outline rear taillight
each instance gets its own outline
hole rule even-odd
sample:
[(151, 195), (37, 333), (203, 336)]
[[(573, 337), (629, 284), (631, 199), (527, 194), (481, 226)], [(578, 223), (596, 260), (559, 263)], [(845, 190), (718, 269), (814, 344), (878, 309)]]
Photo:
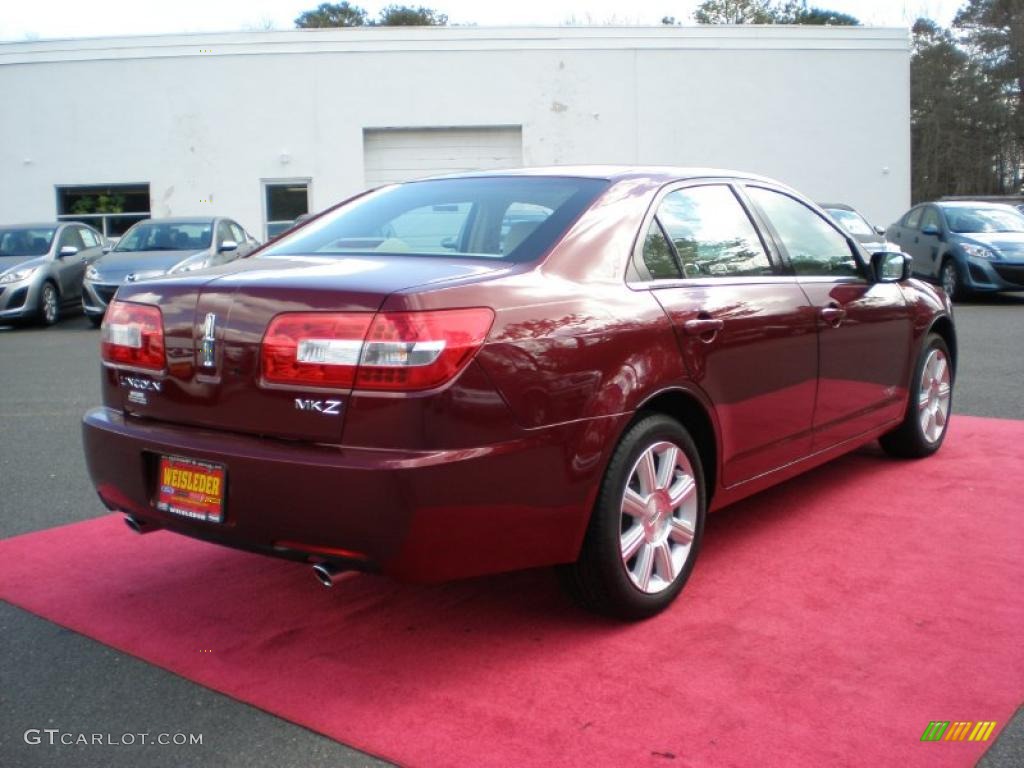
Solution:
[(288, 313), (277, 316), (268, 327), (262, 346), (263, 377), (268, 383), (328, 387), (400, 391), (429, 389), (449, 381), (463, 368), (485, 339), (494, 318), (493, 311), (487, 308), (460, 309), (412, 312), (354, 313)]
[(162, 315), (158, 307), (114, 300), (109, 305), (102, 324), (101, 350), (102, 358), (107, 363), (128, 367), (159, 371), (165, 368), (165, 351)]

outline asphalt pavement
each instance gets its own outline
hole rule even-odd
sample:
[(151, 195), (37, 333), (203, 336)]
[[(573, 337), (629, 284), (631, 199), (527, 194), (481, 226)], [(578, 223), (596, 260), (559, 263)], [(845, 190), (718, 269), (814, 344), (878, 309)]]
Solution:
[[(361, 768), (388, 764), (110, 648), (5, 603), (0, 603), (0, 767), (87, 766), (118, 768), (208, 766), (338, 767)], [(98, 334), (82, 316), (68, 317), (53, 328), (0, 329), (0, 539), (107, 514), (87, 478), (81, 446), (79, 425), (82, 412), (99, 401)], [(955, 413), (1024, 420), (1024, 295), (1002, 295), (956, 306), (960, 356), (954, 400)], [(55, 746), (26, 743), (25, 731), (49, 728), (65, 732), (202, 734), (202, 744), (182, 746)], [(1020, 711), (979, 764), (988, 768), (1024, 766), (1024, 715)]]

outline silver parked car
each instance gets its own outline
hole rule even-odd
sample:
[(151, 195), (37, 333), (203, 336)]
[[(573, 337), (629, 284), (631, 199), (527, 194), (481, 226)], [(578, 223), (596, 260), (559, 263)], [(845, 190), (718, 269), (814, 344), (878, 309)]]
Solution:
[(82, 299), (83, 310), (94, 326), (100, 325), (109, 303), (121, 284), (164, 275), (212, 267), (246, 255), (259, 246), (259, 242), (232, 219), (219, 217), (182, 217), (146, 220), (133, 225), (108, 252), (86, 271)]
[(50, 222), (34, 224), (0, 226), (0, 321), (36, 320), (46, 326), (56, 323), (63, 307), (78, 305), (82, 297), (83, 276), (90, 263), (101, 256), (105, 245), (104, 237), (91, 227), (75, 222)]

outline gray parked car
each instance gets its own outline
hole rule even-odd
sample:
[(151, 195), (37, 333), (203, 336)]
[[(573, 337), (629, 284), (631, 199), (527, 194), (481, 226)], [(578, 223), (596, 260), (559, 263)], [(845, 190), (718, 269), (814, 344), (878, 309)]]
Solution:
[(232, 219), (219, 217), (184, 217), (146, 220), (133, 225), (112, 248), (86, 271), (82, 299), (83, 310), (94, 326), (100, 325), (109, 303), (121, 284), (163, 275), (190, 271), (219, 265), (246, 255), (259, 246), (259, 242)]
[(881, 251), (900, 251), (899, 247), (887, 242), (884, 229), (879, 226), (873, 226), (868, 221), (859, 211), (849, 205), (841, 203), (818, 203), (824, 210), (851, 235), (860, 243), (869, 254)]
[(49, 222), (0, 227), (0, 321), (36, 320), (46, 325), (57, 323), (62, 307), (77, 306), (81, 299), (84, 274), (90, 263), (101, 256), (105, 245), (104, 236), (90, 227), (76, 222)]

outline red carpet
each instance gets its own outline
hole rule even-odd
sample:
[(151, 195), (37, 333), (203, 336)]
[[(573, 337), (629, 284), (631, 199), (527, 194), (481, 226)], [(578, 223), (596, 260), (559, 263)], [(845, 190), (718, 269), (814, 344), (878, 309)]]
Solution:
[(393, 761), (418, 766), (676, 766), (973, 765), (989, 744), (919, 741), (930, 720), (996, 720), (993, 741), (1024, 697), (1024, 505), (1019, 494), (1024, 468), (1024, 423), (958, 416), (943, 452), (924, 462), (897, 462), (868, 449), (711, 517), (703, 556), (683, 597), (668, 613), (641, 625), (615, 625), (577, 612), (561, 595), (551, 572), (532, 572), (426, 588), (359, 575), (333, 590), (322, 590), (306, 567), (226, 550), (162, 532), (139, 538), (114, 515), (0, 542), (0, 596), (18, 606), (267, 711)]

